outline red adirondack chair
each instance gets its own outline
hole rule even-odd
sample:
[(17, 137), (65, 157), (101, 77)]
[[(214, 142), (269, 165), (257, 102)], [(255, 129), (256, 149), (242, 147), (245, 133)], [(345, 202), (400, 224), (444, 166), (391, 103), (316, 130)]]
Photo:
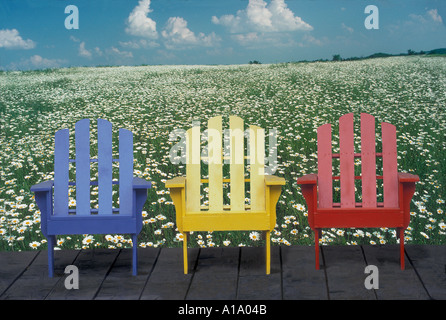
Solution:
[[(319, 269), (319, 239), (322, 228), (378, 228), (382, 227), (395, 228), (400, 239), (400, 259), (401, 269), (404, 270), (404, 231), (410, 222), (410, 203), (415, 190), (415, 182), (419, 181), (419, 177), (412, 174), (397, 172), (396, 127), (388, 123), (381, 123), (382, 137), (382, 152), (378, 153), (375, 148), (375, 119), (372, 115), (361, 113), (361, 153), (354, 153), (354, 143), (353, 112), (339, 118), (339, 153), (332, 153), (331, 124), (322, 125), (317, 130), (318, 152), (318, 173), (306, 175), (297, 179), (307, 204), (309, 225), (314, 230), (315, 238), (316, 269)], [(333, 180), (340, 180), (340, 203), (333, 202)], [(334, 176), (332, 172), (332, 158), (340, 158), (340, 176)], [(383, 202), (377, 202), (377, 183), (379, 179), (383, 179)], [(360, 203), (355, 200), (355, 182), (358, 178), (362, 184), (356, 189), (362, 189), (362, 198)], [(361, 158), (361, 176), (355, 176), (355, 158)], [(382, 175), (377, 175), (376, 166), (376, 157), (382, 157)]]

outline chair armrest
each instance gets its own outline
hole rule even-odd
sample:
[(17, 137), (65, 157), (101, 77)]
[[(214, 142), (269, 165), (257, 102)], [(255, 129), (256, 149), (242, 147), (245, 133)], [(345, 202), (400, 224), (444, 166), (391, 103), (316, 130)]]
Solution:
[(185, 188), (186, 178), (187, 177), (176, 177), (172, 179), (166, 181), (165, 184), (166, 188)]
[(30, 191), (33, 192), (46, 192), (50, 191), (54, 184), (54, 181), (52, 180), (47, 180), (32, 186), (31, 185)]
[(317, 182), (317, 174), (307, 174), (297, 179), (297, 184), (316, 184)]
[(133, 177), (133, 189), (146, 189), (151, 188), (151, 182), (138, 177)]
[(271, 175), (265, 175), (265, 185), (269, 186), (274, 185), (285, 185), (285, 180), (283, 177), (279, 177)]
[(401, 182), (405, 183), (406, 182), (415, 182), (419, 181), (419, 177), (417, 175), (406, 173), (398, 173), (398, 181)]

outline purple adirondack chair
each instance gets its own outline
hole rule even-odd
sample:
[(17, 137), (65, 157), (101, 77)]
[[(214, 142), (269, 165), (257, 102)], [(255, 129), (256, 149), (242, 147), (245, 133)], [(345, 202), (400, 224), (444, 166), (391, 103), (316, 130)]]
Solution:
[[(57, 235), (82, 234), (131, 234), (133, 246), (133, 275), (137, 275), (137, 237), (142, 228), (142, 209), (147, 198), (147, 189), (151, 187), (151, 183), (140, 178), (133, 177), (133, 133), (125, 129), (119, 129), (119, 159), (112, 159), (112, 124), (106, 120), (98, 119), (97, 123), (98, 131), (98, 159), (90, 159), (90, 119), (82, 119), (75, 124), (75, 143), (76, 159), (69, 159), (69, 129), (62, 129), (56, 132), (55, 137), (54, 172), (54, 180), (45, 181), (31, 187), (31, 191), (35, 193), (35, 198), (41, 213), (41, 229), (48, 242), (48, 253), (49, 277), (53, 277), (54, 269), (54, 255), (53, 251)], [(90, 188), (93, 184), (98, 186), (98, 209), (92, 209), (90, 202)], [(112, 208), (112, 184), (119, 184), (119, 208)], [(69, 209), (69, 184), (76, 187), (76, 210)], [(90, 181), (90, 162), (98, 162), (98, 181)], [(113, 161), (119, 161), (119, 182), (112, 181), (112, 165)], [(69, 181), (69, 162), (74, 162), (76, 168), (75, 183)]]

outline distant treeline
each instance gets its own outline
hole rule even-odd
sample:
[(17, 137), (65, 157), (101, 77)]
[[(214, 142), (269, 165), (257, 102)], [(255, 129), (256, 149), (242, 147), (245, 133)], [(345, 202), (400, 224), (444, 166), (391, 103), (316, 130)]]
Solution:
[[(410, 49), (407, 50), (407, 53), (393, 54), (383, 53), (381, 52), (372, 54), (372, 55), (364, 57), (358, 57), (342, 58), (339, 54), (335, 54), (331, 60), (327, 59), (321, 59), (313, 60), (313, 62), (318, 61), (324, 62), (329, 61), (351, 61), (368, 59), (379, 58), (391, 57), (400, 56), (423, 55), (446, 55), (446, 48), (438, 48), (440, 49), (436, 49), (428, 51), (423, 51), (416, 52)], [(298, 62), (310, 62), (307, 60), (301, 60)]]

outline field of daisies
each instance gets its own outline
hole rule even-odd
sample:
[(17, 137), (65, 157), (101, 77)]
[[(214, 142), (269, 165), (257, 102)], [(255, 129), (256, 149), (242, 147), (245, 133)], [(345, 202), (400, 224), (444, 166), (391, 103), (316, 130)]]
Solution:
[[(153, 182), (143, 212), (144, 226), (138, 240), (141, 247), (179, 247), (183, 240), (175, 225), (175, 209), (164, 183), (168, 179), (185, 173), (185, 166), (170, 163), (169, 151), (176, 142), (169, 140), (169, 133), (176, 129), (189, 129), (195, 119), (201, 121), (203, 127), (208, 118), (218, 115), (238, 115), (248, 124), (256, 124), (268, 131), (276, 128), (278, 133), (278, 168), (275, 174), (287, 179), (277, 206), (277, 223), (271, 237), (273, 245), (313, 245), (313, 234), (308, 225), (306, 205), (296, 181), (299, 176), (317, 172), (316, 127), (332, 122), (335, 144), (337, 136), (336, 126), (341, 115), (351, 112), (355, 113), (355, 130), (359, 135), (359, 113), (366, 112), (376, 116), (378, 145), (380, 140), (380, 121), (390, 122), (397, 127), (399, 171), (415, 173), (421, 177), (411, 204), (411, 222), (405, 234), (405, 243), (446, 244), (446, 59), (442, 57), (425, 57), (417, 56), (337, 62), (292, 63), (267, 65), (201, 66), (160, 66), (76, 68), (19, 72), (0, 72), (0, 250), (29, 250), (46, 248), (46, 240), (40, 231), (40, 212), (30, 191), (31, 185), (53, 178), (54, 133), (61, 128), (74, 129), (75, 122), (84, 118), (91, 118), (91, 132), (94, 137), (97, 118), (107, 119), (113, 124), (114, 132), (125, 127), (134, 133), (134, 174)], [(328, 229), (323, 231), (321, 240), (323, 245), (340, 244), (351, 245), (397, 243), (395, 229)], [(254, 230), (245, 232), (193, 232), (189, 246), (210, 247), (264, 245), (263, 235)], [(132, 246), (130, 236), (120, 234), (94, 235), (58, 236), (58, 249), (103, 248), (123, 248)], [(97, 188), (92, 187), (92, 207), (97, 206)], [(75, 207), (75, 197), (70, 195), (70, 207)], [(202, 196), (205, 202), (207, 195), (205, 188)], [(92, 140), (92, 151), (97, 142)]]

